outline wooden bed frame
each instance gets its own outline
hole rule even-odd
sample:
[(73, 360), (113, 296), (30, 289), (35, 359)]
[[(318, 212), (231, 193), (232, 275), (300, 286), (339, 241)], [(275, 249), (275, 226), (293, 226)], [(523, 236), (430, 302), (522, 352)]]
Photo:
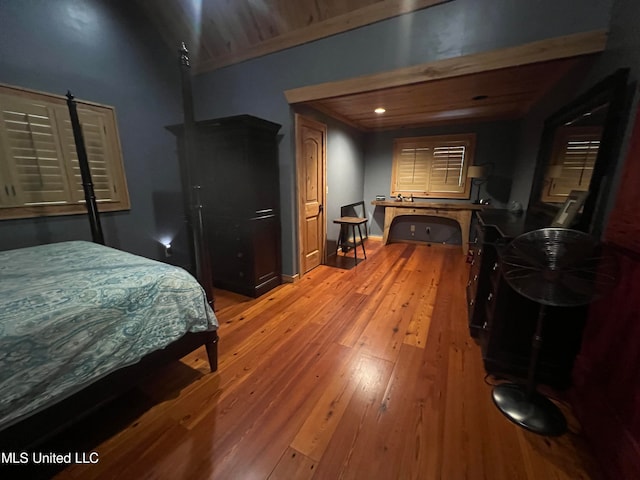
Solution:
[[(0, 430), (0, 451), (19, 451), (39, 445), (61, 432), (139, 383), (140, 379), (153, 370), (183, 357), (201, 346), (205, 346), (211, 372), (217, 371), (217, 353), (218, 337), (216, 329), (211, 331), (194, 333), (189, 332), (163, 349), (152, 352), (144, 357), (137, 363), (117, 370), (90, 385), (73, 395), (10, 426)], [(206, 293), (208, 302), (213, 309), (213, 292), (210, 265), (207, 255), (202, 226), (202, 206), (199, 198), (200, 186), (193, 182), (202, 177), (194, 169), (198, 163), (193, 161), (194, 147), (194, 124), (190, 69), (188, 52), (184, 43), (179, 51), (182, 79), (182, 92), (185, 121), (185, 154), (180, 157), (186, 159), (181, 164), (182, 183), (185, 199), (185, 211), (191, 243), (191, 259), (196, 271), (196, 277)], [(68, 91), (67, 100), (81, 173), (93, 242), (105, 245), (96, 199), (80, 124), (73, 95)]]
[(143, 377), (154, 370), (179, 359), (205, 344), (211, 371), (217, 371), (217, 348), (218, 336), (216, 330), (206, 332), (190, 333), (161, 350), (155, 351), (145, 356), (137, 363), (117, 370), (97, 381), (75, 394), (0, 431), (0, 451), (22, 451), (38, 446), (71, 426), (137, 385)]

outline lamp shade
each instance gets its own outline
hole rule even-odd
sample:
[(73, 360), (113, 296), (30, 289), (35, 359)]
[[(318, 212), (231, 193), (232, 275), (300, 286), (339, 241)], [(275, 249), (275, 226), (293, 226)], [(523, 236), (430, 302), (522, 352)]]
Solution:
[(484, 165), (472, 165), (468, 167), (467, 172), (467, 177), (470, 178), (484, 178), (487, 176), (488, 170), (486, 166)]

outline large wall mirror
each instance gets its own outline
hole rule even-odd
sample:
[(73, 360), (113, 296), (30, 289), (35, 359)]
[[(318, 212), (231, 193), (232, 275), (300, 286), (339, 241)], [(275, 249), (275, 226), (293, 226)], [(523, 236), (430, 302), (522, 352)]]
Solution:
[(599, 230), (598, 226), (594, 224), (596, 211), (611, 179), (618, 150), (626, 111), (625, 103), (628, 69), (622, 69), (605, 79), (548, 118), (545, 124), (541, 141), (533, 186), (529, 203), (529, 213), (544, 218), (544, 224), (549, 224), (573, 193), (587, 192), (581, 214), (577, 216), (573, 227), (586, 231)]

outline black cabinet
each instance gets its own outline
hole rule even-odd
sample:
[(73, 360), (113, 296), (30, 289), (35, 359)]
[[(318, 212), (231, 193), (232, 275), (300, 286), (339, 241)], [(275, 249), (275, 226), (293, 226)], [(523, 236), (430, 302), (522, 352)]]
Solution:
[(205, 216), (205, 227), (207, 232), (215, 286), (221, 288), (246, 295), (256, 297), (265, 293), (281, 283), (280, 260), (280, 222), (274, 213), (250, 218)]
[(473, 239), (470, 245), (470, 250), (473, 256), (471, 263), (470, 275), (467, 285), (467, 295), (469, 315), (469, 325), (470, 333), (474, 338), (479, 338), (482, 331), (486, 329), (487, 317), (485, 312), (487, 303), (492, 300), (493, 295), (490, 291), (490, 283), (486, 281), (498, 267), (497, 256), (495, 245), (498, 235), (494, 229), (486, 229), (476, 223), (472, 235)]
[[(248, 115), (196, 121), (196, 152), (195, 159), (200, 177), (202, 206), (205, 240), (209, 250), (214, 286), (246, 295), (255, 297), (263, 294), (281, 283), (281, 257), (278, 152), (277, 135), (281, 125)], [(182, 128), (178, 127), (169, 127), (178, 137), (180, 145), (182, 139)]]
[[(526, 379), (533, 335), (540, 306), (511, 289), (501, 274), (500, 255), (507, 243), (520, 234), (540, 227), (534, 223), (528, 223), (526, 218), (516, 216), (504, 211), (493, 210), (478, 213), (476, 226), (472, 236), (475, 240), (472, 250), (474, 254), (467, 289), (470, 334), (480, 342), (485, 368), (488, 373), (513, 379)], [(548, 307), (546, 313), (545, 328), (543, 332), (543, 343), (537, 370), (538, 382), (560, 388), (566, 388), (570, 383), (574, 360), (579, 350), (586, 316), (587, 307), (568, 308), (564, 307)]]

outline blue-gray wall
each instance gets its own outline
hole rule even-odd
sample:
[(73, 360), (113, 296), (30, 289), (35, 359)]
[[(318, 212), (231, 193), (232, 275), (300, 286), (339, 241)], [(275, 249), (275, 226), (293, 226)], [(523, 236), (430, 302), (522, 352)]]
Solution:
[(341, 206), (358, 202), (364, 200), (365, 167), (363, 154), (362, 135), (353, 129), (337, 122), (328, 122), (327, 171), (327, 183), (328, 187), (327, 200), (328, 211), (326, 216), (327, 222), (327, 236), (329, 253), (337, 241), (340, 227), (331, 221), (341, 216)]
[(283, 241), (283, 272), (289, 274), (297, 272), (297, 250), (293, 124), (291, 112), (283, 93), (287, 89), (370, 74), (437, 60), (512, 46), (547, 38), (608, 27), (612, 0), (456, 0), (430, 8), (252, 60), (197, 76), (194, 86), (197, 100), (196, 115), (200, 119), (244, 113), (252, 114), (282, 124), (284, 136), (280, 144), (280, 168)]
[[(158, 247), (158, 239), (174, 236), (183, 227), (178, 165), (174, 138), (163, 126), (181, 122), (182, 112), (177, 55), (169, 51), (156, 33), (147, 27), (148, 22), (131, 9), (131, 2), (88, 0), (0, 0), (0, 82), (62, 95), (70, 89), (77, 98), (115, 106), (125, 168), (131, 200), (131, 211), (103, 214), (106, 244), (153, 258), (163, 258)], [(0, 221), (0, 250), (73, 239), (91, 239), (86, 214), (10, 221)], [(188, 258), (179, 241), (174, 259), (179, 263)]]

